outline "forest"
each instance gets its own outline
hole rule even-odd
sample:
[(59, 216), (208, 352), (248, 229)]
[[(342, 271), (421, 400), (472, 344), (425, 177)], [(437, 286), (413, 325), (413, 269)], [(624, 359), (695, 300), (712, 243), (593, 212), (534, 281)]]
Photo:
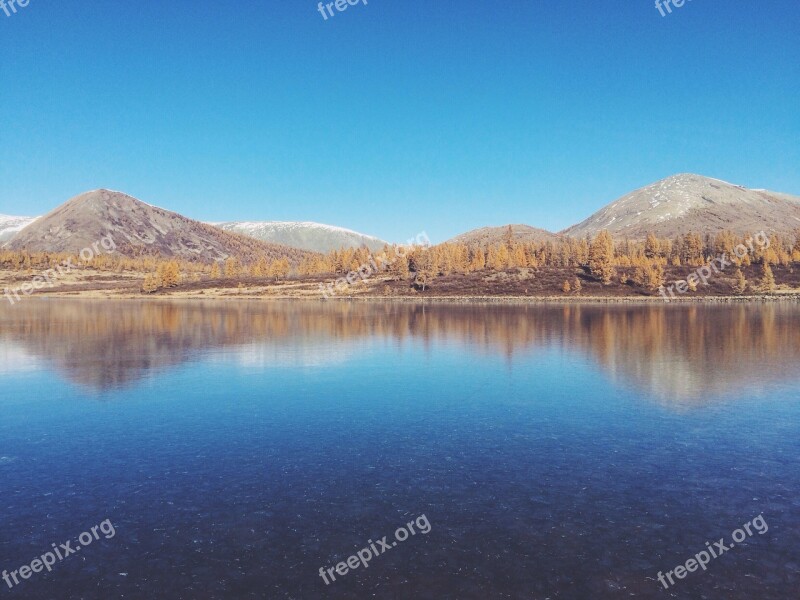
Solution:
[[(614, 240), (606, 230), (591, 239), (562, 238), (555, 242), (522, 242), (515, 240), (509, 229), (502, 242), (485, 246), (448, 243), (427, 247), (385, 246), (381, 252), (372, 253), (366, 248), (348, 248), (308, 257), (293, 263), (288, 257), (275, 258), (255, 255), (232, 256), (223, 261), (208, 263), (155, 256), (128, 257), (118, 253), (98, 255), (83, 268), (102, 273), (115, 273), (140, 280), (141, 292), (152, 293), (190, 283), (238, 282), (255, 280), (267, 282), (342, 277), (361, 271), (368, 265), (382, 265), (382, 278), (423, 292), (435, 287), (440, 278), (515, 272), (564, 276), (558, 282), (561, 293), (580, 293), (585, 284), (594, 282), (603, 286), (630, 285), (650, 291), (658, 290), (672, 273), (683, 274), (690, 268), (700, 267), (725, 254), (734, 265), (723, 275), (731, 280), (731, 292), (740, 294), (749, 291), (773, 291), (781, 282), (772, 269), (778, 267), (790, 275), (800, 263), (800, 232), (791, 240), (773, 234), (767, 245), (753, 245), (751, 236), (739, 236), (727, 230), (712, 236), (689, 233), (670, 239), (660, 239), (650, 233), (644, 241)], [(70, 258), (68, 254), (30, 253), (23, 251), (0, 251), (0, 269), (24, 278), (51, 268)], [(740, 244), (750, 249), (739, 259), (734, 251)]]

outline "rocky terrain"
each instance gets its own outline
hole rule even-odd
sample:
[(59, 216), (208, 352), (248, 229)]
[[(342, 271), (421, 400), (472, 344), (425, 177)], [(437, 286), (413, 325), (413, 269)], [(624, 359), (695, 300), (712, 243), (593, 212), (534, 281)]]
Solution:
[(271, 259), (285, 257), (296, 263), (307, 254), (300, 250), (259, 241), (249, 237), (234, 234), (143, 202), (123, 193), (104, 189), (99, 189), (76, 196), (46, 215), (38, 219), (17, 233), (4, 247), (10, 250), (26, 250), (32, 252), (65, 253), (77, 253), (111, 234), (117, 251), (124, 256), (133, 257), (148, 255), (206, 261), (222, 260), (230, 256), (243, 256), (258, 253)]
[(661, 238), (670, 238), (690, 232), (713, 234), (727, 229), (742, 235), (763, 230), (770, 234), (776, 233), (792, 237), (800, 225), (800, 197), (760, 190), (753, 190), (711, 178), (690, 174), (679, 174), (632, 192), (606, 206), (584, 221), (565, 230), (563, 234), (575, 237), (594, 236), (605, 228), (616, 238), (644, 239), (649, 231)]

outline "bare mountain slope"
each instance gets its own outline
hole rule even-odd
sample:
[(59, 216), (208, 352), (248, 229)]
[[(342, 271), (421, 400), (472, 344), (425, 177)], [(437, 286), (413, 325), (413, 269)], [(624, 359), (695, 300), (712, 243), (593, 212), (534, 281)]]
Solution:
[(339, 227), (310, 222), (292, 222), (263, 221), (259, 222), (240, 222), (210, 223), (213, 225), (227, 231), (255, 238), (264, 241), (283, 245), (304, 250), (323, 253), (344, 248), (359, 248), (364, 246), (375, 252), (380, 250), (388, 243), (377, 238)]
[(476, 246), (487, 247), (496, 244), (505, 242), (507, 240), (509, 227), (511, 227), (512, 239), (518, 242), (553, 242), (559, 240), (557, 235), (543, 229), (536, 228), (526, 225), (517, 224), (515, 225), (507, 225), (499, 227), (486, 227), (470, 231), (459, 235), (449, 240), (448, 243), (459, 243), (471, 246)]
[(121, 192), (99, 189), (75, 197), (23, 229), (6, 244), (8, 249), (47, 252), (65, 252), (76, 253), (111, 233), (119, 253), (128, 256), (154, 255), (204, 261), (219, 260), (230, 256), (251, 257), (256, 254), (276, 258), (285, 256), (295, 263), (308, 253), (299, 250), (263, 242), (247, 237), (233, 234), (169, 211), (149, 205)]
[(569, 228), (562, 233), (575, 237), (594, 236), (605, 228), (615, 237), (642, 239), (651, 231), (660, 237), (674, 237), (691, 231), (701, 233), (715, 233), (726, 229), (742, 234), (763, 230), (769, 233), (778, 233), (791, 236), (800, 225), (800, 198), (761, 190), (752, 190), (718, 180), (691, 174), (678, 174), (635, 191), (611, 203), (582, 222)]

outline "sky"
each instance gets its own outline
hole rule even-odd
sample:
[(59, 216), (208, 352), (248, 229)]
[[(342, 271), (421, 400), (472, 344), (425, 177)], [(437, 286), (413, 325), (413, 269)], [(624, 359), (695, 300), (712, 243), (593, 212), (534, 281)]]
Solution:
[(425, 231), (435, 243), (480, 226), (523, 223), (558, 232), (628, 192), (679, 172), (697, 173), (751, 187), (800, 194), (800, 4), (795, 0), (692, 0), (662, 17), (651, 0), (599, 1), (368, 0), (324, 18), (313, 0), (121, 2), (31, 0), (8, 17), (0, 9), (0, 214), (39, 216), (85, 190), (110, 188), (202, 221), (259, 220), (309, 220), (346, 227), (399, 243)]

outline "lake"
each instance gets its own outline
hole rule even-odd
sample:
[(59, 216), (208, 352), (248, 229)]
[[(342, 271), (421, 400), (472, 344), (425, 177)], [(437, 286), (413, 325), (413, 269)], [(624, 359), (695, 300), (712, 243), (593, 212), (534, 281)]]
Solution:
[[(0, 309), (0, 408), (0, 570), (15, 571), (68, 541), (83, 547), (46, 568), (0, 585), (0, 596), (27, 600), (74, 599), (546, 599), (686, 598), (788, 600), (800, 590), (800, 305), (429, 305), (331, 302), (150, 302), (29, 299)], [(768, 531), (752, 529), (746, 539), (682, 578), (675, 569), (760, 516)], [(352, 569), (347, 559), (368, 547), (372, 558)], [(673, 572), (668, 591), (657, 574)]]

